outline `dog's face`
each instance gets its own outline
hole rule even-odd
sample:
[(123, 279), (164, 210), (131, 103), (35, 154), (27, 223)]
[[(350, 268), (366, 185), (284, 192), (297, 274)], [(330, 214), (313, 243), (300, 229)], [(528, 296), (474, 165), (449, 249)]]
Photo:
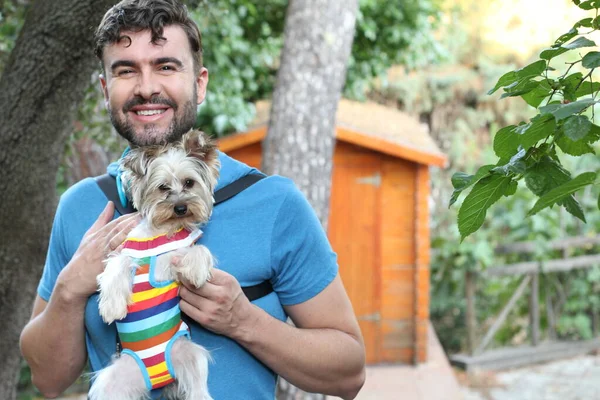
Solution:
[(213, 194), (220, 168), (216, 146), (203, 132), (192, 130), (183, 136), (181, 140), (172, 144), (133, 148), (121, 161), (122, 176), (125, 188), (135, 207), (149, 222), (152, 228), (171, 234), (183, 227), (189, 229), (208, 221), (212, 211), (214, 201)]

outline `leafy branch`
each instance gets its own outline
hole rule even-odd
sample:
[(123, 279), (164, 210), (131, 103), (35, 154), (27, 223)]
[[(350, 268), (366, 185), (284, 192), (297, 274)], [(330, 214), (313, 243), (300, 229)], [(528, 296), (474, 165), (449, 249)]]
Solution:
[[(562, 74), (550, 65), (555, 58), (566, 53), (598, 47), (595, 42), (585, 37), (600, 29), (600, 0), (572, 1), (582, 10), (594, 10), (594, 16), (580, 20), (566, 33), (557, 38), (553, 45), (540, 53), (538, 60), (520, 69), (508, 72), (500, 77), (496, 85), (487, 93), (492, 94), (501, 89), (505, 92), (499, 98), (520, 97), (529, 105), (537, 110), (537, 114), (528, 122), (504, 127), (494, 135), (493, 148), (498, 160), (496, 164), (481, 166), (473, 176), (462, 172), (455, 173), (452, 178), (454, 190), (448, 206), (453, 205), (464, 191), (470, 189), (461, 206), (458, 215), (458, 228), (463, 240), (482, 226), (488, 209), (504, 196), (511, 196), (516, 193), (519, 181), (524, 180), (526, 187), (539, 198), (527, 215), (533, 215), (546, 208), (557, 204), (582, 221), (586, 221), (583, 209), (574, 195), (587, 186), (596, 184), (597, 172), (586, 172), (574, 178), (561, 162), (561, 155), (582, 156), (586, 154), (595, 154), (592, 144), (600, 140), (600, 126), (594, 124), (594, 106), (598, 103), (597, 96), (600, 91), (600, 82), (593, 82), (593, 73), (600, 65), (600, 52), (591, 50), (574, 61), (564, 63), (568, 66)], [(585, 72), (571, 72), (576, 65)]]

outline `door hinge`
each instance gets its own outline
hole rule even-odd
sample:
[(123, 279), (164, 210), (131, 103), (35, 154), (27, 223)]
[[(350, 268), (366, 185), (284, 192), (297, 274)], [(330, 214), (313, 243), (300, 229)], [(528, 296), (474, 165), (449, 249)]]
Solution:
[(374, 313), (365, 315), (359, 316), (356, 318), (360, 321), (373, 321), (378, 322), (381, 320), (381, 316), (380, 312), (378, 312)]
[(371, 176), (361, 177), (356, 179), (356, 182), (360, 184), (364, 184), (371, 185), (376, 187), (380, 187), (381, 183), (381, 173), (377, 173)]

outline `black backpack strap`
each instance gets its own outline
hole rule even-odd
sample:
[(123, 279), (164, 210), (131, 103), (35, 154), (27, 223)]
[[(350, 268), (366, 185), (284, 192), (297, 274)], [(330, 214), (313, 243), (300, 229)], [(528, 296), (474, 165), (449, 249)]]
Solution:
[(215, 206), (233, 197), (244, 190), (251, 186), (255, 183), (265, 178), (267, 176), (263, 174), (250, 174), (242, 177), (218, 190), (214, 194)]
[[(267, 176), (260, 173), (254, 173), (242, 177), (218, 190), (214, 194), (215, 206), (231, 198)], [(120, 201), (116, 185), (116, 178), (108, 174), (104, 174), (95, 178), (97, 183), (108, 199), (114, 203), (117, 210), (122, 215), (128, 214), (135, 211), (130, 201), (128, 201), (127, 207), (123, 207)], [(249, 300), (253, 301), (263, 297), (271, 293), (273, 289), (269, 280), (249, 287), (242, 287), (242, 290)]]
[(113, 202), (117, 211), (122, 215), (132, 213), (136, 211), (132, 204), (128, 199), (126, 208), (122, 205), (118, 194), (115, 177), (108, 174), (104, 174), (95, 178), (96, 182), (103, 192), (107, 198), (109, 200)]
[(241, 288), (246, 296), (250, 301), (254, 301), (263, 297), (273, 292), (273, 289), (270, 280), (266, 280), (256, 285), (243, 287)]

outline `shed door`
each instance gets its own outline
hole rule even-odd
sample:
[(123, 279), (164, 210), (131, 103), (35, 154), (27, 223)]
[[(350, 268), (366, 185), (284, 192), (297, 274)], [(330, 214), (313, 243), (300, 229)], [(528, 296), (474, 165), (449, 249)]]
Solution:
[(376, 363), (380, 361), (380, 317), (379, 247), (378, 210), (380, 190), (380, 162), (374, 153), (349, 145), (338, 142), (335, 151), (328, 231), (328, 235), (334, 250), (337, 251), (340, 274), (351, 301), (365, 340), (367, 363)]

